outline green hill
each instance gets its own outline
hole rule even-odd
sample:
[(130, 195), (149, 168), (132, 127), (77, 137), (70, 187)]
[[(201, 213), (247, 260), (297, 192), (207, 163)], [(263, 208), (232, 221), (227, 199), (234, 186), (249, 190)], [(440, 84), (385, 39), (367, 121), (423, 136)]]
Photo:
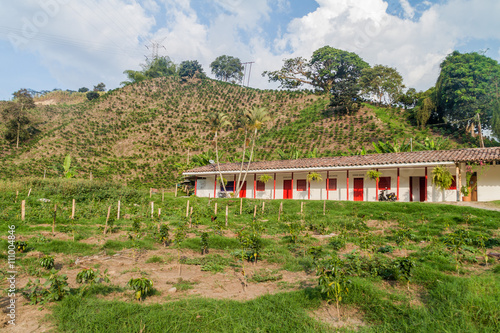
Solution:
[[(437, 134), (427, 130), (419, 130), (408, 121), (407, 112), (399, 109), (378, 108), (367, 104), (354, 115), (331, 115), (327, 110), (329, 101), (327, 97), (306, 91), (277, 91), (259, 90), (208, 79), (184, 81), (167, 78), (160, 78), (131, 85), (108, 92), (95, 101), (76, 104), (39, 105), (32, 113), (35, 126), (41, 132), (17, 150), (13, 145), (5, 141), (0, 141), (0, 178), (6, 179), (24, 176), (35, 176), (60, 177), (63, 159), (70, 153), (78, 178), (89, 178), (91, 171), (94, 177), (118, 180), (148, 186), (165, 186), (173, 184), (177, 171), (176, 163), (186, 163), (189, 156), (203, 153), (213, 149), (213, 136), (205, 122), (206, 115), (211, 111), (225, 112), (233, 124), (244, 110), (256, 107), (266, 107), (272, 119), (262, 131), (257, 143), (256, 160), (281, 158), (295, 151), (295, 156), (330, 156), (359, 151), (363, 148), (373, 150), (372, 141), (402, 140), (407, 137), (421, 142), (426, 137), (436, 138)], [(243, 139), (241, 133), (234, 129), (222, 133), (219, 143), (222, 154), (221, 161), (233, 161), (238, 158)], [(460, 145), (451, 139), (448, 146), (455, 147)]]

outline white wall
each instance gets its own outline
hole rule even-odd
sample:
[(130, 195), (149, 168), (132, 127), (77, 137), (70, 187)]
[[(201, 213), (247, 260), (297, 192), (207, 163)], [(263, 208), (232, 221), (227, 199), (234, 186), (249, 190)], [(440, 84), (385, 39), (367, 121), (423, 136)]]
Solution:
[(500, 165), (486, 165), (482, 167), (475, 167), (477, 173), (478, 179), (478, 201), (485, 201), (500, 200)]

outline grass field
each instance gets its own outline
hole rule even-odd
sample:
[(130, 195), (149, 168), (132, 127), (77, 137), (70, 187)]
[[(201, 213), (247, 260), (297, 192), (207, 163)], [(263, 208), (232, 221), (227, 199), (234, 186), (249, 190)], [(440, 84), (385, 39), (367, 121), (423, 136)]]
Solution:
[[(300, 201), (268, 201), (231, 199), (173, 198), (172, 193), (154, 194), (113, 183), (76, 180), (26, 179), (18, 182), (0, 182), (1, 260), (7, 261), (9, 226), (15, 225), (16, 240), (25, 244), (24, 252), (17, 252), (18, 290), (31, 286), (18, 293), (19, 324), (26, 329), (40, 327), (60, 332), (327, 332), (335, 331), (386, 332), (500, 332), (500, 264), (490, 253), (500, 253), (500, 212), (447, 205), (416, 203), (368, 203), (304, 201), (302, 213)], [(133, 278), (144, 278), (153, 282), (152, 291), (140, 300), (126, 284)], [(80, 273), (88, 268), (109, 279), (109, 283), (98, 278), (81, 283), (76, 282)], [(349, 288), (340, 290), (340, 300), (319, 282), (325, 276), (332, 282)], [(47, 256), (55, 258), (52, 277), (39, 261)], [(21, 219), (21, 200), (26, 206), (25, 221)], [(76, 204), (75, 216), (71, 219), (73, 198)], [(120, 200), (120, 219), (116, 217)], [(46, 281), (51, 281), (51, 287), (42, 285)], [(226, 205), (229, 212), (226, 225)]]

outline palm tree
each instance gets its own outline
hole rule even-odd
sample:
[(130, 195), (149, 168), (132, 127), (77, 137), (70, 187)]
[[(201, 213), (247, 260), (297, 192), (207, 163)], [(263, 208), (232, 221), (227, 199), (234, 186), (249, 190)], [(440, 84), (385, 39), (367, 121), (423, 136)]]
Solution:
[(225, 183), (224, 183), (222, 174), (220, 168), (219, 156), (218, 147), (218, 133), (224, 128), (232, 124), (226, 119), (229, 117), (221, 112), (212, 112), (207, 117), (207, 122), (209, 126), (210, 131), (214, 133), (214, 137), (216, 156), (216, 161), (221, 183), (223, 187), (224, 193), (226, 190)]
[[(270, 120), (269, 114), (266, 109), (262, 107), (260, 108), (255, 107), (251, 110), (247, 110), (244, 114), (242, 122), (245, 128), (245, 139), (243, 145), (243, 157), (238, 178), (237, 185), (235, 185), (236, 190), (235, 193), (239, 193), (244, 184), (241, 180), (247, 179), (246, 178), (252, 159), (258, 132), (259, 128), (260, 130), (264, 124)], [(247, 142), (247, 134), (250, 133), (251, 137), (251, 146), (250, 155), (245, 172), (242, 178), (244, 158), (246, 152)]]

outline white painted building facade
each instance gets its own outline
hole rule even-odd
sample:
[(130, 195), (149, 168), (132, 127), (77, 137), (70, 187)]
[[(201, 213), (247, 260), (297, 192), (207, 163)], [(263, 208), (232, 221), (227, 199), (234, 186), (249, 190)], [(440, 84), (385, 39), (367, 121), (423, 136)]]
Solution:
[[(256, 162), (251, 163), (248, 173), (245, 178), (243, 173), (240, 178), (245, 182), (243, 189), (237, 196), (234, 192), (234, 185), (239, 178), (240, 163), (221, 164), (219, 172), (215, 164), (189, 170), (184, 175), (195, 180), (195, 195), (201, 197), (220, 197), (222, 192), (221, 184), (216, 183), (221, 174), (227, 182), (227, 191), (235, 197), (266, 199), (333, 200), (364, 201), (377, 201), (381, 190), (386, 188), (395, 194), (399, 202), (422, 201), (436, 202), (447, 201), (462, 201), (464, 196), (460, 193), (461, 186), (466, 184), (468, 171), (470, 176), (470, 201), (485, 201), (500, 200), (500, 148), (477, 148), (444, 151), (431, 151), (334, 157), (328, 158)], [(454, 184), (447, 190), (438, 189), (432, 182), (432, 170), (437, 166), (445, 166), (455, 178)], [(376, 170), (381, 173), (379, 181), (370, 179), (367, 175), (367, 170)], [(321, 177), (320, 181), (307, 181), (308, 173), (318, 173)], [(258, 181), (261, 175), (270, 175), (270, 180), (265, 183)]]

